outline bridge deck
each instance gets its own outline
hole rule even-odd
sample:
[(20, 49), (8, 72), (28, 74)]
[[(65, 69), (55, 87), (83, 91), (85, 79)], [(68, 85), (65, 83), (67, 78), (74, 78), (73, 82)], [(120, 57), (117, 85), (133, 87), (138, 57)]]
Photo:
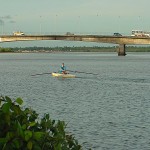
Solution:
[(119, 47), (117, 51), (119, 56), (124, 56), (126, 55), (126, 51), (125, 46), (127, 44), (135, 45), (133, 44), (150, 44), (150, 37), (141, 37), (123, 36), (113, 36), (95, 35), (23, 35), (21, 36), (11, 35), (0, 36), (0, 42), (8, 42), (21, 41), (25, 41), (42, 40), (59, 40), (72, 41), (76, 41), (91, 42), (106, 43), (119, 44)]
[(148, 37), (141, 37), (123, 36), (113, 36), (95, 35), (27, 35), (19, 36), (9, 35), (5, 35), (0, 37), (0, 42), (6, 42), (23, 41), (41, 40), (62, 40), (77, 41), (94, 42), (105, 43), (122, 44), (150, 44), (150, 38)]

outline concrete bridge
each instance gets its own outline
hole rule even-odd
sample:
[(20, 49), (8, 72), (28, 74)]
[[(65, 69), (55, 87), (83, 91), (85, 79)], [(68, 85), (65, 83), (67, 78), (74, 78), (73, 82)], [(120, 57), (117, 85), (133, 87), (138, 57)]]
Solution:
[(41, 40), (57, 40), (74, 41), (79, 41), (90, 42), (107, 43), (117, 44), (119, 45), (117, 49), (118, 56), (125, 56), (126, 54), (126, 45), (147, 44), (145, 45), (150, 44), (150, 37), (141, 37), (123, 36), (111, 36), (93, 35), (23, 35), (19, 36), (13, 35), (3, 35), (5, 36), (0, 36), (0, 42), (6, 42), (23, 41)]

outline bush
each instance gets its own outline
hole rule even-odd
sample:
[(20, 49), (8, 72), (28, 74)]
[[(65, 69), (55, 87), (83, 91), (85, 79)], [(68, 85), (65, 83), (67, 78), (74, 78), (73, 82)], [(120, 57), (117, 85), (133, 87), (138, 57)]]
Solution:
[(0, 126), (0, 149), (3, 150), (35, 150), (82, 150), (81, 145), (78, 144), (77, 140), (75, 140), (73, 136), (66, 133), (65, 130), (66, 125), (63, 121), (59, 121), (51, 120), (49, 114), (44, 114), (43, 118), (39, 119), (38, 115), (35, 111), (30, 108), (26, 108), (24, 109), (20, 107), (24, 101), (20, 98), (18, 98), (14, 101), (12, 101), (9, 97), (5, 96), (7, 97), (0, 97), (0, 119), (1, 117)]
[(4, 48), (0, 47), (0, 52), (13, 52), (12, 48)]

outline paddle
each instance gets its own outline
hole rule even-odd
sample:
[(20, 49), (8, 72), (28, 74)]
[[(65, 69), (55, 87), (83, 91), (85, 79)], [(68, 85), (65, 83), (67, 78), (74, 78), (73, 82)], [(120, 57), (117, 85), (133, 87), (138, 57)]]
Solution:
[(47, 74), (52, 74), (50, 73), (42, 73), (40, 74), (36, 74), (30, 76), (42, 75)]
[(100, 75), (98, 74), (88, 72), (84, 72), (78, 71), (66, 70), (68, 71), (76, 73), (82, 73), (95, 75)]

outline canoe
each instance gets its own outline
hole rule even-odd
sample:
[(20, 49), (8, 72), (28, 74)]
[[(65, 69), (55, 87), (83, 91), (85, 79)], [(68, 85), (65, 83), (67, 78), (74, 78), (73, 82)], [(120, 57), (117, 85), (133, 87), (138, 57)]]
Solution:
[(56, 77), (69, 78), (75, 78), (76, 76), (72, 74), (62, 74), (53, 72), (52, 75), (52, 76)]

